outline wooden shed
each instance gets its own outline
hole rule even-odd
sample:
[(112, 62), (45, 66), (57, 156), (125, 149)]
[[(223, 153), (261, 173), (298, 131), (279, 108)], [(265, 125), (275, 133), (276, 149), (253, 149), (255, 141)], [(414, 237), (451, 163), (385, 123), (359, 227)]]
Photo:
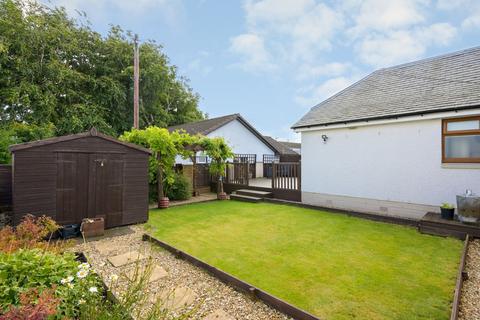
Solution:
[(10, 147), (13, 166), (12, 181), (13, 222), (15, 226), (27, 214), (51, 216), (60, 225), (76, 223), (87, 217), (105, 217), (106, 228), (142, 222), (148, 219), (148, 159), (151, 152), (147, 149), (130, 143), (123, 142), (98, 132), (94, 127), (88, 132), (15, 145)]

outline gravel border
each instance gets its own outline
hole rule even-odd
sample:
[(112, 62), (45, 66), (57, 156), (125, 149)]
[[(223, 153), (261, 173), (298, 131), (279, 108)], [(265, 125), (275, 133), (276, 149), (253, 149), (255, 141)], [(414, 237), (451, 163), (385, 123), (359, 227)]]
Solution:
[[(183, 286), (191, 289), (198, 295), (193, 305), (189, 319), (201, 319), (218, 309), (222, 309), (235, 319), (285, 320), (290, 318), (269, 307), (262, 302), (251, 298), (242, 293), (237, 291), (200, 269), (180, 259), (175, 258), (172, 254), (148, 242), (142, 241), (142, 234), (146, 231), (140, 226), (130, 226), (134, 233), (80, 244), (72, 249), (83, 252), (94, 269), (102, 278), (106, 284), (110, 284), (109, 277), (113, 274), (121, 275), (133, 269), (135, 264), (117, 268), (113, 267), (107, 259), (108, 257), (135, 250), (152, 258), (156, 264), (162, 267), (168, 272), (168, 276), (157, 281), (150, 283), (148, 287), (149, 292), (153, 294), (157, 292), (172, 292), (175, 288)], [(108, 243), (112, 249), (106, 254), (100, 253), (94, 245), (98, 243)], [(115, 286), (121, 291), (121, 282)]]
[(462, 287), (462, 292), (460, 300), (460, 307), (458, 319), (465, 320), (471, 320), (480, 319), (480, 239), (472, 239), (470, 242), (467, 253), (467, 257), (465, 269), (468, 275), (468, 279), (465, 280)]

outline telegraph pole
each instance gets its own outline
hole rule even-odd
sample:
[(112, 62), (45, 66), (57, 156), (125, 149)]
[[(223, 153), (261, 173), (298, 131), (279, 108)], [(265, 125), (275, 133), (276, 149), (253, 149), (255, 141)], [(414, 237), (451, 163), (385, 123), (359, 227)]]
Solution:
[(134, 104), (133, 121), (133, 126), (135, 129), (139, 129), (139, 55), (138, 36), (139, 35), (135, 34), (134, 39), (134, 89), (133, 100)]

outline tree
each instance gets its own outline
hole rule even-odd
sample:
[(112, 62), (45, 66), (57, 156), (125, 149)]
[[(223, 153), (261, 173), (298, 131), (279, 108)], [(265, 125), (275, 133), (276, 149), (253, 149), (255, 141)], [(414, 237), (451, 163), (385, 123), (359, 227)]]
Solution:
[[(37, 3), (18, 0), (0, 0), (0, 125), (8, 125), (14, 122), (42, 126), (53, 123), (56, 136), (89, 130), (93, 125), (106, 134), (118, 135), (132, 127), (133, 119), (133, 38), (131, 33), (123, 31), (119, 26), (113, 26), (106, 38), (92, 30), (83, 15), (76, 19), (67, 16), (64, 8), (53, 8)], [(198, 108), (199, 96), (189, 87), (187, 79), (178, 76), (176, 67), (171, 65), (161, 46), (152, 41), (146, 41), (140, 45), (140, 127), (155, 126), (163, 127), (203, 119), (204, 115)]]
[(28, 125), (20, 123), (13, 123), (11, 124), (0, 128), (0, 163), (4, 163), (7, 164), (11, 162), (11, 155), (8, 149), (10, 145), (37, 140), (48, 138), (53, 136), (55, 131), (53, 124), (46, 124), (41, 126), (37, 125)]

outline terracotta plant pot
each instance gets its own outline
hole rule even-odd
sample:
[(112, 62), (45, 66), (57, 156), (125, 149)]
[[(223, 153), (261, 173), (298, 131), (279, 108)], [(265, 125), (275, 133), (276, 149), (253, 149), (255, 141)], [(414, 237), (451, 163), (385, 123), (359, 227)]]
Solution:
[(81, 224), (80, 231), (83, 232), (83, 233), (86, 238), (90, 237), (103, 236), (104, 234), (105, 225), (104, 218), (102, 217), (99, 217), (95, 218), (85, 218), (83, 219)]
[(217, 199), (220, 200), (226, 200), (227, 198), (227, 194), (224, 192), (220, 192), (222, 193), (217, 194)]
[(169, 207), (169, 199), (168, 197), (164, 197), (162, 198), (161, 198), (158, 204), (158, 208), (163, 209), (165, 209)]

